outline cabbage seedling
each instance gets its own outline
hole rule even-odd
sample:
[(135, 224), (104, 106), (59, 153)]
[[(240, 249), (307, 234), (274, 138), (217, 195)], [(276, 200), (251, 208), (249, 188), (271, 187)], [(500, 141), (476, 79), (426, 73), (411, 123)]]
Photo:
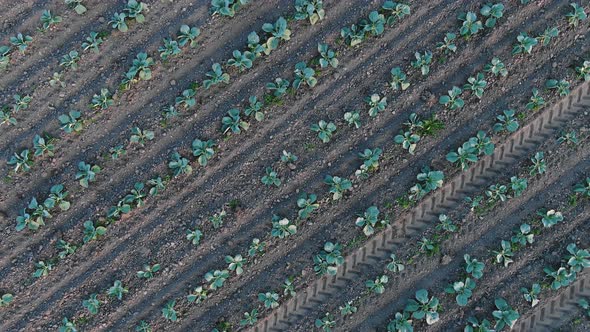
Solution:
[(82, 49), (84, 49), (84, 51), (90, 50), (90, 49), (94, 51), (94, 53), (98, 53), (98, 48), (103, 42), (103, 38), (97, 33), (93, 31), (91, 32), (90, 33), (90, 37), (86, 37), (86, 41), (82, 43)]
[(19, 33), (14, 37), (10, 37), (10, 42), (13, 46), (17, 47), (21, 54), (24, 54), (29, 44), (33, 41), (32, 37), (28, 35), (24, 35), (24, 36), (20, 33)]
[(538, 89), (534, 88), (533, 88), (531, 97), (529, 103), (526, 104), (526, 109), (535, 111), (541, 108), (545, 105), (545, 101), (543, 97), (540, 94)]
[(242, 120), (240, 114), (240, 109), (230, 109), (227, 114), (229, 115), (222, 118), (222, 130), (224, 134), (228, 133), (230, 131), (235, 134), (240, 134), (242, 130), (248, 130), (249, 126), (248, 122)]
[(336, 125), (332, 122), (327, 123), (327, 122), (323, 120), (319, 120), (318, 124), (312, 124), (311, 126), (311, 130), (318, 133), (318, 137), (322, 140), (323, 143), (328, 143), (331, 139), (333, 135), (333, 133), (337, 130)]
[(395, 314), (394, 319), (389, 322), (387, 326), (387, 332), (412, 332), (413, 330), (412, 320), (410, 319), (410, 315), (407, 311), (403, 311), (403, 313), (397, 312)]
[(244, 71), (244, 70), (252, 68), (253, 62), (255, 58), (254, 54), (248, 51), (242, 52), (238, 50), (234, 50), (232, 56), (233, 54), (233, 58), (228, 60), (227, 64), (230, 66), (236, 67), (239, 71), (240, 72)]
[(517, 44), (514, 45), (512, 52), (513, 55), (515, 55), (523, 53), (531, 54), (532, 50), (532, 48), (538, 44), (538, 42), (537, 38), (530, 37), (525, 33), (521, 32), (517, 37)]
[(223, 72), (221, 65), (218, 63), (214, 63), (211, 68), (212, 68), (212, 71), (207, 72), (206, 75), (209, 78), (203, 81), (203, 86), (207, 89), (214, 85), (219, 85), (217, 84), (223, 83), (227, 84), (229, 82), (230, 78), (229, 74)]
[(418, 69), (420, 69), (423, 76), (429, 75), (428, 74), (430, 70), (430, 65), (432, 62), (432, 53), (429, 51), (425, 51), (423, 55), (419, 52), (415, 52), (414, 56), (415, 56), (416, 60), (411, 62), (412, 67)]
[(575, 68), (578, 78), (582, 79), (585, 81), (590, 81), (590, 61), (584, 61), (582, 66), (578, 67)]
[(314, 265), (314, 270), (317, 274), (321, 276), (327, 273), (327, 274), (332, 276), (336, 275), (337, 271), (337, 267), (344, 263), (344, 258), (341, 251), (341, 245), (337, 243), (327, 242), (323, 246), (323, 251), (317, 255), (313, 257)]
[(163, 41), (164, 45), (161, 46), (157, 49), (160, 53), (160, 57), (165, 61), (169, 59), (169, 58), (177, 55), (181, 53), (182, 50), (180, 48), (178, 42), (169, 38), (164, 38)]
[(276, 97), (280, 97), (284, 95), (289, 87), (290, 83), (288, 80), (285, 80), (281, 78), (276, 78), (274, 83), (272, 82), (266, 84), (266, 88), (272, 91), (273, 91), (273, 95)]
[(539, 151), (530, 159), (532, 163), (532, 164), (529, 168), (529, 174), (532, 176), (543, 174), (546, 172), (546, 162), (544, 158), (544, 153), (540, 151)]
[(73, 321), (69, 321), (65, 316), (64, 319), (62, 321), (62, 326), (59, 327), (59, 332), (76, 332), (78, 331), (76, 326), (74, 322)]
[(384, 292), (385, 288), (385, 284), (388, 283), (388, 278), (386, 275), (382, 275), (373, 280), (368, 280), (365, 282), (365, 286), (372, 292), (377, 294), (381, 294)]
[(126, 150), (124, 149), (123, 145), (119, 145), (109, 149), (109, 153), (111, 154), (111, 158), (112, 160), (116, 160), (126, 154)]
[(456, 232), (458, 228), (448, 216), (444, 214), (440, 214), (438, 220), (439, 218), (439, 222), (436, 226), (435, 229), (439, 231)]
[(579, 143), (576, 132), (573, 130), (568, 133), (564, 133), (562, 132), (560, 137), (556, 140), (559, 144), (576, 145)]
[(474, 281), (468, 277), (464, 280), (466, 281), (461, 281), (455, 282), (451, 285), (445, 288), (445, 292), (449, 294), (456, 294), (455, 298), (458, 305), (462, 307), (467, 305), (469, 299), (472, 295), (472, 292), (476, 285)]
[(486, 319), (482, 319), (481, 323), (474, 317), (470, 317), (467, 319), (468, 325), (465, 326), (464, 331), (467, 332), (491, 332), (495, 331), (492, 327), (491, 322)]
[(456, 35), (453, 33), (446, 33), (445, 38), (444, 36), (443, 42), (438, 42), (436, 46), (438, 50), (442, 50), (445, 54), (455, 53), (457, 51), (457, 47), (455, 43), (456, 41)]
[(431, 325), (435, 323), (439, 320), (439, 316), (438, 312), (441, 308), (438, 298), (434, 297), (435, 296), (429, 298), (428, 291), (424, 289), (421, 289), (415, 292), (415, 299), (409, 299), (407, 304), (405, 308), (405, 311), (412, 313), (412, 317), (418, 320), (421, 320), (425, 318), (428, 325)]
[(63, 75), (62, 73), (54, 72), (51, 79), (49, 81), (50, 86), (53, 87), (60, 85), (63, 89), (64, 88), (66, 87), (66, 83), (62, 81), (62, 77)]
[(117, 299), (122, 300), (123, 295), (128, 293), (128, 288), (123, 286), (122, 282), (120, 280), (116, 280), (113, 285), (113, 286), (108, 289), (107, 294), (108, 296), (112, 297), (116, 297)]
[(329, 66), (331, 66), (336, 69), (339, 63), (338, 59), (336, 57), (336, 53), (333, 49), (329, 49), (327, 44), (319, 43), (318, 46), (318, 51), (320, 54), (319, 63), (321, 68), (325, 68)]
[(471, 140), (467, 141), (462, 146), (457, 149), (457, 152), (449, 152), (446, 156), (447, 161), (453, 163), (457, 163), (461, 166), (461, 170), (465, 170), (469, 168), (469, 163), (474, 163), (478, 161), (477, 151), (473, 144)]
[(329, 192), (333, 194), (332, 196), (333, 200), (338, 200), (342, 198), (344, 194), (347, 190), (351, 190), (352, 186), (352, 182), (350, 180), (336, 176), (333, 177), (328, 174), (325, 178), (324, 182), (330, 186)]
[(51, 187), (50, 189), (50, 193), (49, 197), (45, 200), (44, 205), (53, 207), (58, 206), (61, 211), (65, 211), (69, 210), (70, 206), (70, 202), (65, 200), (69, 194), (67, 191), (63, 191), (64, 187), (62, 184), (58, 184)]
[(61, 17), (56, 15), (52, 15), (50, 10), (44, 10), (41, 15), (40, 19), (42, 23), (42, 27), (40, 31), (44, 32), (51, 28), (51, 26), (56, 25), (62, 21)]
[(546, 88), (551, 89), (556, 89), (560, 96), (564, 96), (569, 95), (570, 91), (570, 84), (567, 80), (563, 79), (562, 80), (550, 79), (545, 84)]
[(33, 98), (28, 95), (21, 97), (20, 95), (16, 94), (12, 96), (15, 101), (13, 105), (13, 112), (17, 114), (20, 110), (24, 110), (27, 109), (29, 105)]
[(9, 293), (4, 293), (0, 298), (0, 307), (4, 307), (9, 305), (13, 300), (13, 295)]
[(402, 3), (397, 3), (389, 0), (385, 1), (381, 8), (386, 12), (391, 13), (387, 18), (387, 24), (392, 25), (402, 18), (410, 14), (410, 6)]
[(369, 33), (374, 36), (381, 35), (384, 31), (385, 19), (384, 15), (376, 11), (369, 12), (368, 21), (362, 19), (359, 25), (363, 28), (363, 30)]
[(10, 52), (11, 50), (9, 46), (2, 45), (1, 47), (0, 45), (0, 70), (5, 70), (8, 66), (10, 62)]
[(196, 246), (199, 245), (201, 239), (203, 234), (199, 229), (194, 229), (196, 230), (187, 230), (186, 233), (186, 239), (190, 241), (192, 244)]
[(76, 13), (80, 15), (84, 14), (87, 10), (87, 9), (83, 4), (82, 0), (65, 0), (65, 4), (70, 8), (73, 8)]
[(353, 24), (350, 28), (346, 27), (341, 29), (341, 36), (349, 46), (353, 47), (359, 45), (365, 38), (365, 31), (363, 28), (359, 28), (357, 25)]
[(307, 219), (313, 211), (319, 209), (319, 203), (317, 203), (317, 195), (313, 194), (302, 193), (297, 201), (297, 205), (300, 209), (298, 210), (298, 214), (299, 218), (303, 219)]
[(590, 252), (585, 249), (578, 249), (575, 243), (570, 243), (566, 248), (570, 255), (567, 255), (565, 258), (572, 271), (581, 272), (585, 268), (590, 267)]
[(215, 290), (222, 287), (226, 279), (229, 278), (229, 272), (226, 270), (214, 270), (216, 271), (211, 271), (206, 273), (204, 277), (206, 281), (210, 283), (209, 285), (209, 289), (214, 290)]
[(83, 242), (86, 243), (97, 239), (105, 234), (107, 229), (105, 227), (101, 226), (96, 227), (92, 221), (88, 220), (84, 222), (84, 232)]
[(112, 18), (108, 23), (109, 25), (110, 23), (113, 29), (117, 29), (121, 32), (127, 32), (128, 30), (128, 25), (127, 25), (125, 20), (127, 17), (125, 13), (121, 13), (115, 12), (112, 17)]
[(47, 263), (43, 261), (38, 261), (40, 262), (35, 263), (36, 270), (33, 274), (33, 277), (38, 278), (43, 277), (48, 275), (49, 273), (53, 268), (53, 264), (49, 262)]
[(249, 104), (245, 109), (244, 111), (247, 116), (254, 114), (255, 119), (258, 121), (263, 121), (264, 119), (264, 112), (262, 112), (263, 103), (259, 101), (258, 100), (256, 96), (250, 96), (249, 99)]
[(194, 303), (198, 304), (207, 299), (207, 290), (202, 287), (203, 286), (197, 286), (193, 291), (193, 292), (186, 296), (189, 303)]
[(110, 208), (109, 209), (107, 213), (107, 218), (118, 220), (123, 214), (129, 213), (131, 210), (131, 206), (124, 200), (120, 200), (117, 204), (117, 205)]
[(183, 91), (181, 96), (175, 98), (175, 105), (184, 107), (185, 109), (189, 109), (195, 105), (196, 104), (196, 100), (194, 97), (196, 93), (194, 90), (189, 88)]
[(266, 52), (266, 50), (264, 46), (260, 44), (260, 39), (259, 35), (255, 32), (254, 31), (249, 34), (247, 38), (248, 48), (254, 55), (255, 57), (259, 57), (262, 53)]
[(280, 160), (284, 163), (288, 164), (296, 162), (298, 159), (298, 157), (292, 153), (287, 151), (283, 150)]
[[(590, 303), (585, 299), (580, 299), (578, 302), (578, 304), (582, 309), (586, 311), (586, 315), (590, 317)], [(0, 302), (1, 304), (1, 300)]]
[(192, 143), (192, 148), (193, 156), (197, 157), (198, 163), (202, 166), (206, 166), (208, 161), (212, 158), (215, 152), (213, 148), (214, 148), (215, 144), (213, 140), (203, 141), (199, 139), (195, 139)]
[(429, 255), (430, 257), (434, 254), (439, 251), (439, 243), (425, 237), (421, 237), (423, 238), (419, 242), (418, 240), (419, 249), (420, 253), (424, 253)]
[(386, 265), (386, 269), (397, 274), (405, 269), (405, 267), (401, 260), (397, 258), (396, 254), (391, 254), (390, 257), (391, 261)]
[(142, 320), (141, 320), (139, 324), (135, 327), (135, 331), (138, 332), (153, 332), (152, 329), (151, 325), (146, 322)]
[(210, 221), (214, 228), (215, 230), (223, 225), (223, 220), (226, 216), (226, 214), (225, 210), (221, 210), (221, 212), (217, 213), (216, 213), (212, 216), (209, 217), (209, 223)]
[(559, 267), (557, 271), (549, 267), (545, 267), (544, 270), (545, 273), (548, 278), (552, 279), (551, 285), (551, 289), (556, 290), (560, 289), (560, 288), (569, 286), (576, 278), (576, 271), (568, 271), (568, 269), (564, 267)]
[(512, 250), (512, 244), (508, 241), (502, 240), (501, 243), (501, 250), (497, 251), (492, 251), (495, 256), (495, 262), (499, 264), (503, 263), (504, 267), (507, 267), (510, 263), (514, 262), (512, 258), (514, 254)]
[(299, 89), (302, 83), (308, 84), (307, 85), (312, 88), (317, 84), (317, 80), (314, 75), (315, 75), (315, 71), (311, 68), (309, 68), (305, 62), (300, 62), (295, 65), (295, 78), (292, 84), (293, 88)]
[(281, 239), (288, 237), (288, 236), (296, 234), (297, 227), (286, 218), (281, 218), (277, 215), (273, 215), (272, 220), (272, 225), (271, 236)]
[(358, 111), (354, 111), (352, 112), (346, 112), (344, 115), (344, 119), (347, 123), (348, 125), (352, 127), (353, 126), (358, 129), (361, 125), (360, 120), (360, 115)]
[(512, 243), (517, 245), (524, 246), (528, 243), (528, 244), (532, 244), (534, 241), (534, 234), (530, 232), (532, 231), (530, 225), (523, 223), (525, 224), (521, 224), (519, 228), (512, 237), (511, 240)]
[(410, 85), (410, 84), (407, 80), (407, 76), (405, 72), (404, 73), (400, 67), (395, 67), (390, 70), (391, 76), (391, 81), (389, 82), (391, 87), (395, 90), (406, 90)]
[(464, 255), (464, 260), (466, 264), (465, 269), (465, 271), (473, 277), (473, 278), (478, 279), (482, 277), (483, 275), (483, 271), (485, 267), (484, 263), (479, 261), (475, 258), (473, 259), (467, 254)]
[(291, 32), (287, 27), (287, 21), (283, 17), (279, 17), (279, 19), (273, 24), (268, 23), (264, 23), (261, 29), (272, 36), (267, 39), (267, 41), (265, 44), (265, 53), (270, 55), (270, 52), (278, 47), (280, 40), (286, 41), (290, 40)]
[(176, 305), (176, 301), (172, 300), (167, 302), (163, 309), (162, 310), (162, 317), (172, 322), (176, 322), (178, 319), (178, 314), (175, 309), (174, 311), (174, 306)]
[(423, 173), (419, 173), (417, 176), (417, 180), (421, 183), (419, 183), (410, 188), (410, 200), (417, 201), (422, 198), (427, 194), (432, 191), (443, 186), (444, 175), (442, 171), (431, 171), (427, 168), (423, 168)]
[(26, 228), (33, 230), (37, 230), (41, 226), (45, 226), (44, 218), (50, 216), (49, 212), (43, 205), (39, 205), (34, 197), (29, 204), (27, 208), (35, 211), (30, 214), (24, 209), (21, 210), (21, 214), (16, 218), (16, 230), (20, 231)]
[(168, 164), (169, 170), (170, 168), (173, 172), (174, 177), (177, 177), (183, 174), (190, 175), (192, 172), (192, 168), (188, 160), (180, 155), (178, 152), (174, 152), (171, 156), (171, 160)]
[(96, 94), (94, 94), (93, 99), (92, 97), (91, 104), (92, 108), (104, 110), (113, 105), (114, 102), (112, 98), (112, 94), (110, 92), (107, 88), (101, 88), (100, 95)]
[(486, 196), (488, 196), (490, 201), (490, 202), (494, 203), (499, 201), (504, 202), (510, 197), (507, 194), (507, 188), (505, 185), (495, 184), (494, 185), (490, 185), (490, 186), (485, 192)]
[(17, 124), (17, 120), (13, 117), (9, 111), (0, 111), (0, 124), (8, 124), (15, 125)]
[(483, 26), (481, 21), (477, 19), (477, 15), (473, 12), (469, 12), (459, 16), (459, 20), (463, 22), (460, 31), (461, 36), (463, 36), (467, 39), (469, 39), (476, 34), (481, 30), (483, 30)]
[(142, 23), (146, 20), (142, 12), (145, 9), (147, 9), (147, 5), (145, 3), (136, 1), (137, 0), (128, 0), (128, 2), (124, 10), (127, 16), (127, 18), (134, 19), (138, 23)]
[(295, 8), (296, 12), (295, 15), (295, 19), (299, 20), (303, 20), (308, 19), (312, 25), (316, 24), (319, 21), (324, 19), (325, 15), (325, 11), (323, 8), (323, 0), (295, 0)]
[(147, 184), (151, 187), (148, 193), (152, 196), (156, 196), (159, 192), (164, 190), (165, 188), (165, 184), (161, 177), (158, 177), (148, 180)]
[(78, 165), (78, 171), (75, 177), (79, 182), (82, 187), (87, 188), (90, 182), (94, 182), (96, 174), (98, 174), (102, 169), (97, 165), (91, 165), (81, 161)]
[(98, 312), (100, 306), (100, 302), (97, 298), (97, 294), (91, 294), (89, 299), (83, 300), (83, 307), (86, 308), (91, 315), (96, 315)]
[(144, 265), (143, 270), (137, 272), (138, 279), (139, 278), (141, 278), (150, 279), (154, 277), (154, 274), (160, 270), (160, 264), (155, 264), (151, 266), (149, 265)]
[(265, 242), (260, 241), (260, 239), (256, 238), (255, 237), (252, 241), (248, 250), (248, 255), (249, 257), (253, 257), (257, 255), (258, 254), (263, 254), (265, 250), (266, 244)]
[(508, 75), (508, 71), (505, 66), (503, 62), (498, 58), (493, 58), (490, 63), (491, 64), (486, 64), (484, 67), (484, 71), (489, 73), (490, 72), (495, 76), (502, 75), (500, 76), (505, 77)]
[(136, 59), (133, 60), (132, 66), (127, 73), (125, 77), (133, 79), (138, 75), (141, 80), (151, 80), (152, 74), (150, 67), (155, 64), (154, 63), (153, 59), (143, 52), (137, 54)]
[(143, 147), (146, 142), (149, 141), (153, 140), (155, 136), (154, 132), (149, 130), (141, 130), (141, 129), (137, 127), (133, 127), (132, 130), (132, 135), (130, 138), (130, 142), (139, 144)]
[(7, 163), (9, 165), (14, 165), (14, 172), (17, 173), (21, 170), (24, 172), (28, 172), (31, 168), (33, 164), (33, 162), (30, 157), (29, 150), (25, 149), (20, 152), (20, 154), (16, 153), (11, 157)]
[(468, 79), (468, 83), (464, 85), (463, 89), (472, 91), (479, 99), (481, 99), (483, 95), (485, 89), (487, 85), (487, 83), (484, 79), (484, 75), (482, 73), (478, 73), (475, 77), (469, 77)]
[(218, 14), (224, 16), (233, 17), (238, 9), (243, 5), (248, 4), (251, 0), (211, 0), (211, 15), (214, 15)]
[(184, 47), (185, 45), (189, 44), (192, 49), (198, 45), (196, 41), (197, 37), (199, 36), (201, 32), (199, 28), (195, 27), (189, 27), (188, 25), (182, 24), (184, 25), (181, 25), (179, 34), (177, 38), (178, 40), (178, 44), (180, 47)]
[(420, 140), (421, 138), (420, 136), (409, 131), (405, 131), (407, 132), (400, 132), (400, 134), (395, 136), (394, 138), (394, 142), (398, 144), (401, 144), (403, 149), (408, 150), (408, 152), (412, 155), (414, 155), (415, 150), (417, 146), (417, 144)]
[(453, 86), (451, 90), (448, 90), (448, 95), (444, 95), (439, 98), (439, 103), (443, 105), (450, 110), (454, 110), (462, 108), (464, 106), (464, 102), (462, 98), (459, 97), (463, 93), (462, 89), (456, 86)]
[(334, 327), (336, 326), (336, 322), (333, 316), (328, 312), (329, 313), (326, 313), (324, 317), (320, 319), (319, 318), (315, 320), (315, 327), (320, 328), (322, 331), (327, 332), (331, 332)]
[(520, 289), (522, 294), (523, 294), (524, 299), (531, 304), (531, 307), (535, 307), (538, 303), (539, 302), (538, 295), (539, 295), (541, 291), (541, 287), (538, 283), (534, 283), (531, 288), (530, 290), (524, 287)]
[(283, 295), (287, 297), (287, 296), (294, 297), (296, 294), (294, 285), (292, 281), (293, 279), (293, 277), (288, 277), (281, 286), (283, 289)]
[(265, 308), (268, 308), (273, 309), (279, 306), (278, 299), (279, 299), (279, 295), (277, 293), (273, 292), (268, 292), (264, 293), (259, 293), (258, 296), (258, 300), (263, 303)]
[(241, 275), (243, 272), (243, 266), (246, 262), (246, 261), (240, 254), (233, 256), (234, 257), (230, 256), (229, 255), (225, 256), (225, 262), (229, 264), (228, 266), (228, 270), (231, 271), (235, 271), (236, 275)]
[(518, 121), (515, 117), (515, 111), (511, 109), (507, 109), (509, 110), (504, 110), (502, 115), (498, 115), (496, 118), (498, 122), (494, 124), (493, 129), (495, 133), (499, 133), (505, 131), (511, 132), (515, 132), (519, 127)]
[(563, 214), (561, 212), (553, 210), (549, 210), (545, 212), (543, 211), (539, 211), (538, 210), (537, 215), (541, 216), (542, 218), (541, 222), (545, 228), (549, 228), (564, 220)]
[(511, 180), (511, 188), (513, 193), (513, 197), (517, 197), (521, 196), (524, 191), (528, 187), (528, 183), (526, 178), (518, 178), (517, 176), (513, 176), (510, 180)]
[(378, 94), (373, 94), (369, 97), (365, 98), (366, 103), (370, 106), (369, 113), (370, 117), (376, 117), (379, 112), (384, 111), (387, 105), (387, 97), (385, 97), (381, 98)]
[(573, 11), (567, 14), (566, 17), (568, 22), (571, 26), (576, 27), (578, 26), (580, 22), (586, 20), (587, 16), (586, 12), (585, 12), (584, 8), (575, 3), (573, 3), (569, 4), (573, 7)]
[(583, 197), (590, 198), (590, 177), (587, 177), (584, 183), (584, 181), (580, 182), (582, 183), (577, 183), (574, 187), (573, 191), (577, 194), (582, 196)]
[(363, 159), (363, 164), (365, 167), (367, 171), (372, 172), (376, 171), (378, 169), (379, 165), (379, 159), (382, 153), (382, 151), (380, 148), (376, 148), (372, 150), (370, 149), (365, 149), (363, 153), (359, 153), (359, 157), (362, 161)]
[(58, 119), (61, 124), (61, 128), (67, 133), (77, 132), (81, 131), (83, 127), (83, 123), (81, 119), (81, 113), (77, 111), (71, 111), (67, 114), (63, 114), (58, 117)]
[(363, 233), (367, 236), (374, 234), (376, 228), (383, 227), (388, 224), (388, 220), (382, 219), (384, 220), (379, 220), (379, 216), (380, 212), (376, 206), (371, 206), (366, 210), (364, 214), (356, 219), (355, 226), (362, 227)]
[(496, 24), (497, 20), (501, 18), (503, 15), (504, 5), (500, 3), (496, 3), (498, 4), (486, 4), (481, 8), (480, 12), (483, 16), (488, 17), (485, 22), (485, 26), (488, 28), (493, 28)]
[(59, 259), (63, 259), (68, 256), (74, 254), (77, 249), (77, 246), (71, 244), (61, 239), (57, 242), (56, 246), (58, 250), (59, 249), (60, 250), (58, 254)]
[(250, 312), (245, 312), (244, 315), (244, 319), (240, 320), (240, 326), (244, 326), (248, 325), (252, 326), (253, 325), (257, 322), (258, 313), (258, 309), (254, 309)]
[(34, 155), (36, 157), (40, 157), (46, 154), (51, 157), (54, 156), (54, 151), (55, 147), (51, 139), (48, 138), (47, 140), (38, 135), (36, 135), (33, 140), (33, 145), (35, 150)]
[(496, 319), (496, 323), (494, 327), (496, 331), (500, 331), (507, 326), (511, 329), (516, 323), (516, 322), (520, 316), (519, 313), (510, 307), (505, 300), (501, 298), (497, 298), (495, 301), (495, 305), (497, 310), (493, 311), (492, 316)]
[(537, 39), (542, 46), (547, 46), (553, 38), (556, 38), (559, 34), (559, 30), (556, 26), (552, 28), (547, 28), (542, 34), (537, 37)]
[(145, 185), (141, 182), (136, 182), (133, 189), (132, 189), (130, 194), (126, 195), (123, 200), (124, 203), (130, 205), (134, 203), (136, 207), (140, 207), (144, 205), (144, 199), (147, 195), (143, 192), (144, 186)]

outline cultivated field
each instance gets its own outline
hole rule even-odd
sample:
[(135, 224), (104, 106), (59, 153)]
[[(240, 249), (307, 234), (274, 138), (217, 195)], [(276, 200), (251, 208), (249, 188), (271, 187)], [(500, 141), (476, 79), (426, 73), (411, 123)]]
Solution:
[(508, 331), (587, 331), (590, 327), (590, 27), (590, 1), (531, 0), (477, 1), (437, 0), (386, 1), (382, 0), (47, 0), (7, 1), (0, 1), (0, 160), (0, 301), (0, 331)]

